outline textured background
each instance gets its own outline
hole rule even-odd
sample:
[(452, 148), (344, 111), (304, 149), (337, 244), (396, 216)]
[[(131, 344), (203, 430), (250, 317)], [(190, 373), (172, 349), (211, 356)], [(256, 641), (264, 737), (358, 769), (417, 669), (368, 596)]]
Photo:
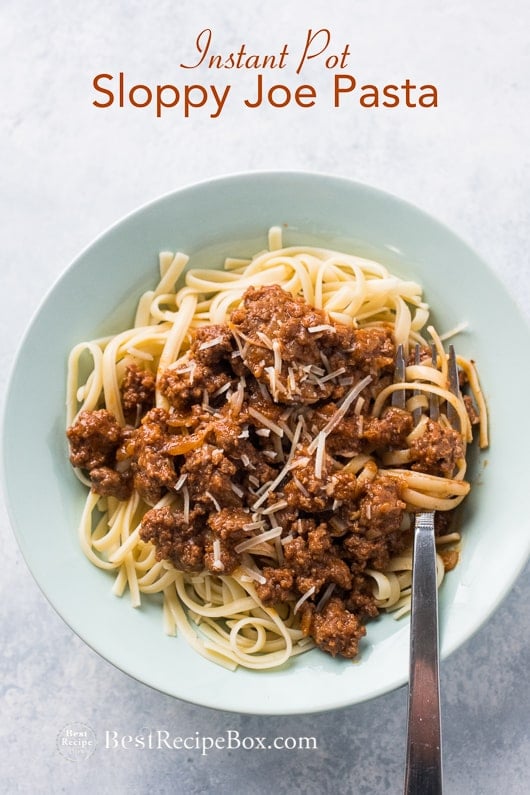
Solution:
[[(347, 176), (390, 191), (424, 208), (454, 229), (491, 264), (528, 318), (530, 311), (530, 152), (528, 5), (520, 0), (450, 0), (437, 6), (417, 0), (324, 3), (311, 0), (216, 3), (212, 0), (69, 2), (65, 0), (4, 0), (0, 5), (0, 47), (2, 60), (1, 213), (0, 371), (2, 402), (7, 376), (25, 327), (45, 292), (80, 249), (110, 224), (146, 200), (193, 181), (235, 171), (275, 168), (304, 168)], [(260, 718), (222, 713), (179, 702), (151, 690), (110, 667), (71, 633), (40, 594), (20, 556), (3, 505), (0, 514), (3, 559), (0, 606), (3, 647), (0, 789), (8, 793), (171, 793), (399, 793), (402, 788), (406, 694), (403, 689), (363, 705), (317, 716)], [(330, 27), (338, 44), (351, 43), (350, 70), (363, 82), (395, 82), (407, 77), (440, 87), (440, 107), (435, 111), (394, 110), (362, 111), (352, 102), (332, 111), (325, 70), (309, 67), (302, 80), (316, 83), (325, 99), (311, 111), (263, 109), (245, 113), (238, 100), (215, 121), (199, 111), (186, 121), (178, 109), (157, 120), (151, 110), (94, 110), (90, 85), (94, 73), (123, 71), (137, 82), (184, 82), (177, 63), (193, 57), (193, 39), (204, 26), (213, 28), (217, 51), (227, 52), (246, 40), (250, 49), (265, 53), (302, 40), (307, 28)], [(528, 566), (492, 619), (468, 643), (442, 664), (446, 792), (458, 795), (530, 791), (529, 689), (528, 685), (530, 576)], [(144, 726), (178, 735), (221, 735), (231, 728), (249, 736), (316, 736), (319, 748), (311, 752), (212, 751), (206, 758), (197, 751), (104, 750), (101, 746), (106, 729), (136, 735)], [(101, 744), (92, 758), (72, 763), (56, 752), (56, 734), (74, 721), (89, 724)], [(251, 84), (245, 76), (228, 74), (239, 100)]]

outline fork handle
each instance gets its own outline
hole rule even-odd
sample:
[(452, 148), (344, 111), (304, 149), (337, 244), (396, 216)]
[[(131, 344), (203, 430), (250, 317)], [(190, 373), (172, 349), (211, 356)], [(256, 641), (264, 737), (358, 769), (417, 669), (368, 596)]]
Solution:
[(414, 541), (414, 558), (412, 591), (408, 725), (405, 789), (405, 795), (440, 795), (442, 791), (442, 763), (438, 644), (438, 617), (436, 575), (436, 555), (434, 533), (434, 515), (430, 512), (417, 514)]

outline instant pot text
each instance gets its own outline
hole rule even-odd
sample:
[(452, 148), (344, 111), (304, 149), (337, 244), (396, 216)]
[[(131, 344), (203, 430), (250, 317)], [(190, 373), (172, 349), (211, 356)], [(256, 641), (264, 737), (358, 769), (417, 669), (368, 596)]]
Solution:
[[(241, 102), (250, 110), (268, 107), (280, 109), (291, 106), (306, 110), (323, 103), (333, 108), (356, 106), (363, 109), (387, 109), (399, 107), (425, 109), (438, 107), (438, 89), (435, 85), (405, 76), (386, 84), (376, 83), (351, 72), (351, 44), (335, 38), (327, 28), (309, 29), (296, 46), (285, 43), (271, 53), (254, 53), (245, 42), (235, 50), (224, 53), (216, 46), (213, 30), (206, 28), (197, 35), (191, 54), (176, 67), (182, 78), (175, 82), (139, 82), (122, 71), (117, 73), (99, 72), (92, 79), (92, 105), (98, 109), (112, 109), (135, 108), (147, 110), (159, 118), (170, 112), (178, 112), (186, 119), (198, 113), (206, 114), (213, 119), (219, 118), (232, 103)], [(238, 95), (236, 82), (240, 74), (252, 75), (251, 85)], [(304, 79), (304, 73), (311, 73), (312, 82)], [(320, 76), (323, 71), (325, 80), (321, 81)]]

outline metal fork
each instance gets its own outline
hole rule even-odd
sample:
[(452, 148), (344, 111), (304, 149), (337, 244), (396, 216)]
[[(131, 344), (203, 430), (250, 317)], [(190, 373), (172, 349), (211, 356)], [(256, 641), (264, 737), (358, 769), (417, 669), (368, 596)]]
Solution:
[(442, 750), (439, 669), (438, 610), (434, 521), (434, 511), (418, 513), (415, 519), (410, 640), (408, 720), (406, 767), (404, 791), (406, 795), (440, 795), (442, 791)]
[[(440, 795), (442, 791), (442, 752), (439, 667), (438, 611), (434, 511), (423, 511), (416, 514), (414, 532), (409, 677), (408, 723), (405, 784), (404, 795)], [(450, 390), (458, 394), (458, 373), (454, 348), (450, 345), (448, 361)], [(394, 382), (405, 382), (406, 368), (403, 346), (398, 346)], [(439, 402), (437, 397), (431, 393), (429, 400), (429, 417), (434, 420), (439, 417)], [(401, 408), (406, 408), (405, 389), (393, 392), (392, 405)], [(422, 415), (421, 407), (413, 410), (414, 424), (418, 423)], [(432, 346), (431, 355), (433, 366), (437, 365), (437, 350)], [(420, 348), (415, 346), (415, 364), (420, 363)], [(454, 426), (457, 422), (457, 417), (448, 412), (449, 419)]]

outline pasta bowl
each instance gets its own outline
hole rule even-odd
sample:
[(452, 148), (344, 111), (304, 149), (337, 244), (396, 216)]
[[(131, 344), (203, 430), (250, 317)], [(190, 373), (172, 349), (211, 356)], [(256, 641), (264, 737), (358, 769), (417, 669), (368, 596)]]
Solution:
[[(513, 397), (528, 393), (530, 377), (519, 365), (528, 345), (528, 331), (511, 300), (487, 265), (456, 235), (423, 212), (390, 195), (345, 179), (309, 173), (269, 172), (224, 177), (181, 189), (142, 207), (106, 231), (80, 255), (48, 293), (28, 329), (15, 362), (7, 397), (3, 431), (4, 487), (15, 534), (29, 568), (47, 598), (70, 627), (97, 652), (127, 674), (171, 696), (213, 708), (256, 714), (295, 714), (334, 709), (376, 697), (404, 684), (408, 676), (409, 619), (394, 620), (389, 614), (370, 622), (355, 661), (331, 657), (314, 648), (269, 671), (227, 670), (197, 655), (183, 638), (164, 635), (159, 599), (144, 599), (140, 608), (131, 608), (127, 594), (116, 599), (108, 573), (92, 566), (80, 549), (77, 530), (87, 491), (69, 466), (65, 424), (65, 382), (68, 351), (81, 340), (115, 334), (130, 326), (140, 294), (154, 287), (158, 278), (158, 251), (184, 251), (192, 268), (221, 268), (226, 256), (246, 258), (266, 247), (268, 228), (280, 225), (286, 245), (316, 245), (375, 259), (400, 277), (420, 282), (437, 328), (443, 331), (466, 325), (458, 337), (458, 350), (477, 362), (491, 421), (490, 448), (482, 454), (473, 450), (469, 469), (473, 488), (459, 515), (462, 538), (459, 565), (445, 577), (440, 594), (441, 657), (445, 657), (468, 639), (490, 615), (513, 584), (528, 556), (529, 536), (522, 522), (525, 485), (522, 452), (530, 440), (528, 428), (519, 426)], [(43, 386), (38, 402), (27, 387), (28, 373)], [(28, 483), (32, 483), (39, 499), (28, 499)], [(42, 340), (50, 354), (41, 356)]]

